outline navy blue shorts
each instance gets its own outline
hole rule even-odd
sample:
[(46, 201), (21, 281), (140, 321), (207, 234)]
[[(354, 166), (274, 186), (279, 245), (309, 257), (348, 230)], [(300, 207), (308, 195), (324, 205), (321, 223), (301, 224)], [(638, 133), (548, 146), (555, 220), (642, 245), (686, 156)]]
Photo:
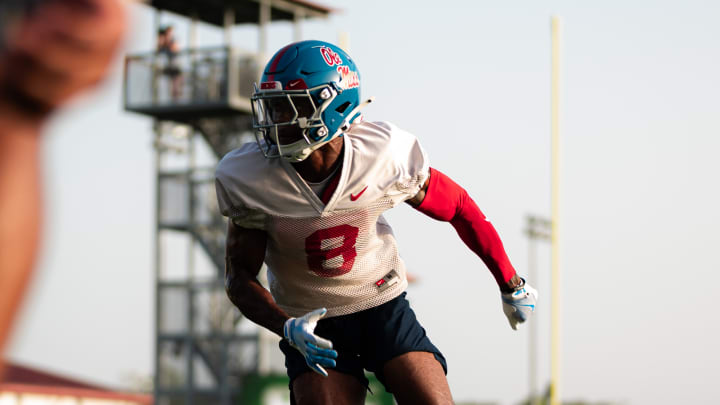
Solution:
[[(338, 353), (334, 370), (343, 373), (352, 375), (359, 379), (364, 386), (368, 387), (369, 382), (364, 374), (364, 370), (372, 371), (390, 393), (383, 377), (383, 367), (386, 362), (402, 354), (415, 351), (432, 352), (447, 374), (447, 365), (444, 356), (430, 341), (424, 329), (417, 320), (403, 292), (400, 296), (384, 304), (357, 313), (320, 320), (315, 330), (316, 334), (332, 341), (333, 347)], [(304, 372), (313, 372), (306, 364), (303, 356), (283, 339), (280, 343), (280, 348), (285, 355), (285, 363), (290, 381), (291, 390), (294, 379)]]

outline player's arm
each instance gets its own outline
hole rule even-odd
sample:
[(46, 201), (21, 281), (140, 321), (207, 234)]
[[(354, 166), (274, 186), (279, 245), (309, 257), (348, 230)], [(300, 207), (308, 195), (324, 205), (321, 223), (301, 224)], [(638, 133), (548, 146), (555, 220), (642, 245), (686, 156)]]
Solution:
[(514, 330), (517, 324), (525, 321), (534, 308), (537, 293), (518, 276), (508, 257), (498, 233), (466, 191), (440, 171), (430, 168), (430, 176), (418, 193), (407, 202), (419, 211), (435, 219), (450, 222), (466, 245), (481, 258), (493, 275), (502, 293), (503, 307)]
[(465, 190), (446, 175), (435, 169), (431, 168), (429, 177), (419, 192), (406, 202), (417, 210), (435, 219), (451, 223), (467, 246), (480, 257), (490, 270), (503, 292), (509, 292), (523, 282), (515, 271), (509, 260), (499, 236), (495, 229)]
[(262, 266), (265, 254), (267, 239), (266, 231), (244, 228), (237, 226), (230, 220), (228, 226), (226, 245), (226, 259), (225, 282), (226, 291), (229, 298), (248, 319), (266, 328), (282, 337), (284, 324), (290, 317), (281, 309), (277, 306), (269, 292), (258, 281), (257, 276)]
[(41, 166), (40, 133), (50, 114), (65, 104), (72, 96), (94, 85), (104, 77), (121, 40), (125, 25), (124, 8), (121, 0), (93, 0), (75, 1), (65, 0), (44, 3), (29, 15), (14, 22), (12, 31), (5, 26), (0, 27), (0, 35), (5, 35), (0, 55), (0, 374), (2, 370), (2, 351), (10, 332), (10, 328), (30, 279), (40, 232), (41, 198), (40, 170)]
[(298, 318), (291, 318), (275, 303), (271, 295), (256, 279), (263, 263), (267, 241), (267, 234), (261, 230), (244, 228), (237, 226), (229, 220), (226, 253), (226, 291), (229, 298), (247, 318), (284, 338), (304, 356), (308, 365), (311, 369), (324, 376), (328, 375), (324, 367), (335, 367), (336, 351), (332, 349), (332, 342), (315, 335), (314, 330), (317, 323), (327, 312), (325, 308), (318, 309)]
[(41, 207), (40, 200), (41, 190), (40, 179), (40, 148), (39, 127), (30, 123), (26, 124), (13, 118), (7, 111), (0, 96), (0, 374), (2, 374), (2, 354), (4, 345), (10, 334), (11, 325), (31, 277), (37, 244), (39, 239)]

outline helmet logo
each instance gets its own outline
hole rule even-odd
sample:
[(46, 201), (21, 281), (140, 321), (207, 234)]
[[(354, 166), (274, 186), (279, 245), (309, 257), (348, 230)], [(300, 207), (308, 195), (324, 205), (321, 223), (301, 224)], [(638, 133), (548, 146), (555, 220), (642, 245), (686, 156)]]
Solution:
[(342, 89), (346, 89), (355, 88), (359, 87), (359, 80), (358, 73), (354, 71), (350, 71), (350, 66), (338, 66), (336, 71), (340, 74), (341, 78), (339, 85)]
[(343, 63), (339, 55), (330, 48), (328, 47), (320, 47), (320, 51), (325, 62), (330, 66), (339, 65)]

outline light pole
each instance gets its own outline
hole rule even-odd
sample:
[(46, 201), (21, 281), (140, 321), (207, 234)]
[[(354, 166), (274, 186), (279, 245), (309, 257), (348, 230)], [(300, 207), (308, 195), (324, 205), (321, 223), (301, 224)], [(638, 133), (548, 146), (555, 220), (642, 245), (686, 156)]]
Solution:
[[(526, 218), (526, 226), (525, 233), (529, 240), (528, 247), (528, 279), (537, 284), (537, 241), (551, 241), (551, 221), (545, 218), (528, 214)], [(537, 322), (529, 322), (529, 371), (528, 375), (529, 381), (529, 393), (530, 405), (539, 405), (538, 399), (537, 382), (537, 348), (538, 344), (537, 333)]]
[(560, 166), (561, 160), (560, 142), (561, 128), (561, 74), (562, 54), (561, 50), (562, 40), (561, 18), (554, 15), (551, 20), (552, 58), (551, 93), (551, 202), (552, 209), (551, 224), (551, 326), (551, 370), (550, 393), (550, 405), (560, 405), (561, 377), (561, 296), (560, 292), (561, 280), (560, 249), (560, 238), (559, 231), (560, 221), (559, 217), (560, 211), (560, 176), (561, 170)]

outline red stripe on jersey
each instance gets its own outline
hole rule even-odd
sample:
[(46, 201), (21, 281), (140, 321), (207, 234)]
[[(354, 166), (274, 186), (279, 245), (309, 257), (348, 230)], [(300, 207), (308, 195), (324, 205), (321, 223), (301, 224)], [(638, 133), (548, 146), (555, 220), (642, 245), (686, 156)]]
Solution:
[(435, 219), (450, 222), (464, 243), (483, 260), (495, 278), (498, 285), (504, 286), (516, 273), (504, 249), (498, 233), (465, 190), (441, 172), (430, 168), (430, 180), (426, 194), (422, 202), (416, 209)]

